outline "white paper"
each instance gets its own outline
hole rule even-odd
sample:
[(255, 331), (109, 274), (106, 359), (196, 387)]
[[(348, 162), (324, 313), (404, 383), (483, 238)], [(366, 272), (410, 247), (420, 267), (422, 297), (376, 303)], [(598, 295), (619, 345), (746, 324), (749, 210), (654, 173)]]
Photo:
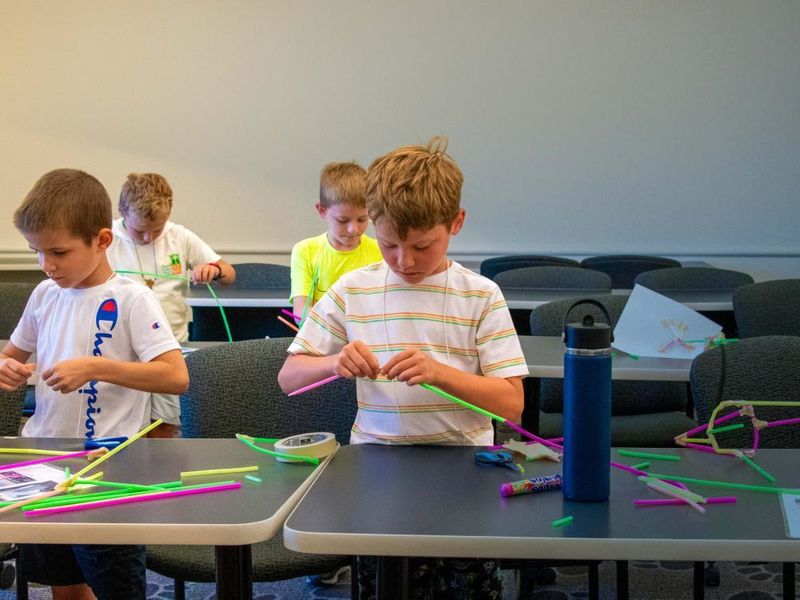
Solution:
[[(680, 303), (637, 284), (634, 288), (615, 328), (613, 346), (621, 351), (639, 356), (692, 359), (704, 350), (706, 340), (719, 336), (721, 332), (720, 326), (692, 309)], [(699, 342), (693, 340), (705, 340)]]
[(41, 494), (43, 492), (52, 490), (58, 483), (66, 479), (64, 471), (45, 464), (40, 464), (0, 471), (0, 501), (16, 501)]
[(788, 537), (793, 538), (800, 538), (800, 495), (781, 494), (781, 498), (784, 517), (787, 528)]

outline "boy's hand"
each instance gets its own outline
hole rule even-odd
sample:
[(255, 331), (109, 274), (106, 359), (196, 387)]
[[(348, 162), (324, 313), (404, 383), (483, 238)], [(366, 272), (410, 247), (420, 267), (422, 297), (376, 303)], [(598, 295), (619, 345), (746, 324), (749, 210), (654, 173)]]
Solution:
[(12, 358), (0, 359), (0, 388), (4, 391), (11, 392), (17, 389), (27, 382), (28, 378), (32, 375), (35, 368), (35, 363), (23, 364)]
[(192, 282), (196, 284), (206, 284), (211, 282), (221, 275), (222, 271), (220, 267), (215, 264), (205, 264), (199, 265), (192, 270)]
[(396, 379), (411, 385), (417, 385), (421, 383), (427, 383), (433, 385), (437, 385), (438, 380), (442, 365), (418, 349), (410, 349), (397, 354), (384, 365), (381, 371), (389, 380)]
[(344, 346), (337, 356), (334, 366), (334, 372), (338, 375), (348, 378), (359, 377), (366, 377), (373, 380), (377, 378), (380, 370), (380, 366), (376, 356), (372, 353), (362, 341), (357, 340)]
[(43, 371), (41, 375), (44, 382), (55, 391), (59, 391), (63, 394), (70, 393), (76, 390), (89, 381), (96, 378), (93, 375), (93, 364), (96, 360), (92, 357), (82, 357), (60, 361), (54, 366)]

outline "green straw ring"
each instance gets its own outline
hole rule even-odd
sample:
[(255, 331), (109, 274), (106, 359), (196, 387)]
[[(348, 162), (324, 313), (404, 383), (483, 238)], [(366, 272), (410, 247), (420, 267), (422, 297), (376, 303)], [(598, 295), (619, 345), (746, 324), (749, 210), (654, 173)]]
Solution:
[(318, 458), (302, 455), (291, 455), (274, 451), (259, 447), (245, 435), (236, 433), (236, 438), (255, 451), (279, 458), (285, 458), (293, 461), (300, 460), (316, 465), (320, 462)]

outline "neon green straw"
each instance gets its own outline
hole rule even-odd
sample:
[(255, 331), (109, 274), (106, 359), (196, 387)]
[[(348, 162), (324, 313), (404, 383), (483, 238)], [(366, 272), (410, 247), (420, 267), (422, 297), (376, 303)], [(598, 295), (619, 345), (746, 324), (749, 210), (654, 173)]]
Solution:
[(83, 484), (120, 489), (127, 489), (141, 491), (155, 491), (163, 489), (161, 486), (147, 485), (128, 483), (124, 483), (100, 480), (94, 480), (76, 479), (73, 484)]
[(747, 456), (743, 452), (736, 455), (748, 465), (758, 472), (760, 474), (768, 481), (771, 483), (776, 483), (776, 478), (766, 471)]
[(645, 461), (632, 466), (631, 468), (641, 470), (645, 469), (650, 467), (650, 462)]
[(278, 452), (259, 447), (245, 435), (241, 434), (236, 434), (236, 438), (255, 451), (279, 458), (283, 458), (293, 460), (301, 460), (315, 465), (319, 465), (319, 459), (303, 455), (292, 455)]
[(552, 521), (551, 526), (556, 528), (573, 524), (574, 516), (565, 516), (565, 517)]
[(185, 471), (180, 473), (181, 478), (197, 476), (206, 476), (222, 474), (232, 474), (259, 470), (259, 466), (248, 466), (244, 467), (221, 468), (191, 471)]
[(478, 413), (505, 424), (506, 420), (499, 416), (484, 409), (469, 403), (457, 397), (452, 395), (437, 387), (426, 383), (421, 383), (420, 386), (442, 397), (452, 401)]
[(318, 281), (321, 264), (322, 263), (318, 262), (310, 285), (309, 294), (307, 297), (307, 299), (299, 325), (302, 326), (305, 321), (310, 307), (313, 302), (313, 298), (316, 287)]
[(654, 460), (675, 461), (679, 461), (681, 460), (680, 456), (666, 455), (620, 449), (617, 451), (619, 456), (653, 459)]
[[(108, 491), (90, 493), (70, 494), (46, 499), (30, 504), (22, 508), (34, 507), (38, 508), (52, 506), (65, 505), (120, 496), (132, 493), (150, 493), (147, 491), (129, 491), (113, 489)], [(160, 489), (173, 489), (182, 485), (182, 482), (178, 481), (167, 484), (161, 484)]]
[(796, 495), (800, 494), (800, 489), (794, 488), (782, 488), (757, 485), (744, 484), (729, 482), (699, 479), (673, 475), (651, 473), (650, 476), (660, 479), (679, 481), (686, 483), (691, 483), (713, 487), (748, 490), (750, 491)]
[[(186, 281), (191, 283), (190, 277), (163, 274), (128, 270), (115, 270), (116, 273), (123, 274), (129, 274), (154, 277), (155, 278), (159, 278)], [(207, 288), (214, 299), (220, 311), (228, 338), (229, 343), (233, 342), (225, 311), (223, 306), (213, 289), (210, 283), (207, 283)]]
[(244, 476), (245, 479), (252, 481), (256, 483), (262, 483), (262, 479), (256, 476), (247, 474), (249, 475)]
[(717, 428), (711, 429), (709, 428), (707, 431), (714, 434), (741, 429), (745, 427), (744, 423), (735, 424), (726, 426), (722, 426)]

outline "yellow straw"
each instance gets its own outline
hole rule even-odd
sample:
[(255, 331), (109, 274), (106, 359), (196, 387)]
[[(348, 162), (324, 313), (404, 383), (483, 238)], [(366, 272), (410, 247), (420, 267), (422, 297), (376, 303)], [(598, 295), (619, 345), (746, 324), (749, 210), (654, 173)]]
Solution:
[(39, 455), (60, 456), (72, 453), (74, 453), (74, 450), (68, 451), (64, 451), (46, 450), (30, 448), (0, 448), (0, 453), (5, 454), (22, 454)]
[(72, 480), (80, 478), (83, 474), (94, 468), (129, 445), (136, 440), (145, 435), (150, 431), (164, 422), (158, 419), (132, 436), (127, 440), (123, 442), (109, 452), (109, 453), (102, 456), (79, 471), (72, 476)]
[(260, 470), (258, 466), (250, 466), (246, 467), (224, 468), (215, 469), (211, 469), (181, 472), (180, 474), (181, 478), (187, 477), (226, 474), (247, 472)]

